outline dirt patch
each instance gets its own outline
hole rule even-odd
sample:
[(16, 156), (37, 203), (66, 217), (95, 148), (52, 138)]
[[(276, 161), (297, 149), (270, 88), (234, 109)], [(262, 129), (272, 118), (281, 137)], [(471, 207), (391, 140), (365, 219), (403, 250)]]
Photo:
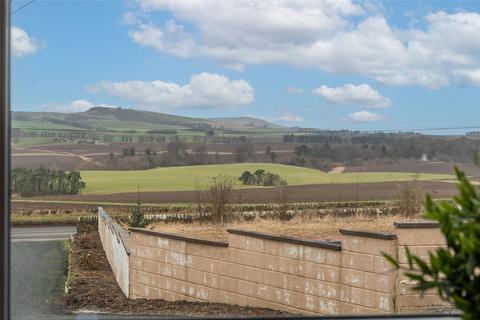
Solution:
[(289, 221), (284, 222), (276, 220), (256, 218), (251, 221), (246, 221), (229, 223), (224, 225), (211, 223), (168, 223), (158, 222), (148, 228), (152, 228), (159, 231), (174, 233), (198, 237), (211, 240), (219, 240), (226, 241), (228, 238), (228, 228), (262, 232), (273, 234), (279, 236), (291, 236), (311, 240), (325, 240), (336, 241), (340, 240), (340, 236), (339, 229), (349, 229), (367, 231), (392, 232), (396, 231), (393, 225), (394, 221), (400, 221), (413, 220), (413, 217), (408, 219), (403, 216), (392, 215), (390, 216), (372, 217), (354, 216), (341, 218), (332, 216), (322, 217), (295, 217)]
[[(72, 245), (72, 261), (70, 269), (72, 277), (70, 289), (65, 301), (65, 312), (70, 313), (76, 311), (92, 311), (119, 314), (176, 316), (239, 317), (249, 318), (255, 316), (276, 316), (287, 315), (287, 313), (268, 309), (244, 307), (224, 304), (180, 301), (176, 302), (170, 302), (163, 300), (127, 299), (116, 282), (101, 246), (98, 232), (93, 232), (85, 235), (75, 235)], [(82, 263), (82, 258), (89, 254), (94, 255), (97, 269), (93, 270), (85, 267)], [(85, 240), (96, 244), (93, 249), (83, 249)]]
[(332, 170), (327, 173), (330, 173), (334, 174), (343, 173), (345, 171), (345, 167), (343, 166), (338, 166), (340, 167), (336, 167), (332, 169)]

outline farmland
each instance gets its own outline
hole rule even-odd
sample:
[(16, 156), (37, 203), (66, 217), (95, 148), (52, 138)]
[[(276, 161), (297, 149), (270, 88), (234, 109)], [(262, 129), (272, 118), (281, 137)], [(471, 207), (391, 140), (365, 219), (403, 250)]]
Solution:
[[(243, 171), (261, 169), (277, 174), (288, 182), (289, 203), (310, 202), (391, 200), (397, 197), (399, 189), (416, 174), (422, 195), (426, 191), (436, 198), (448, 197), (455, 193), (455, 185), (451, 183), (454, 163), (458, 163), (468, 176), (478, 181), (480, 170), (471, 162), (472, 150), (480, 150), (480, 140), (451, 136), (431, 136), (402, 133), (395, 134), (286, 128), (254, 118), (226, 118), (202, 119), (133, 110), (101, 108), (94, 108), (86, 112), (71, 114), (49, 113), (17, 113), (13, 115), (12, 167), (59, 169), (80, 171), (87, 186), (81, 194), (51, 196), (36, 198), (37, 204), (43, 208), (54, 207), (96, 207), (91, 203), (136, 203), (138, 185), (142, 203), (159, 204), (188, 204), (196, 201), (198, 187), (206, 189), (212, 178), (222, 173), (237, 178)], [(237, 182), (234, 203), (274, 203), (277, 190), (267, 187), (242, 186)], [(16, 198), (15, 207), (29, 209), (33, 204), (20, 202), (23, 198)]]
[[(147, 170), (119, 171), (82, 171), (81, 174), (87, 186), (83, 192), (93, 194), (104, 194), (109, 193), (132, 192), (139, 186), (142, 192), (149, 191), (189, 191), (194, 190), (196, 181), (204, 186), (214, 177), (220, 174), (228, 175), (237, 178), (246, 170), (253, 171), (261, 169), (277, 174), (287, 181), (289, 185), (330, 184), (345, 184), (366, 183), (407, 181), (412, 179), (412, 173), (398, 172), (371, 172), (349, 173), (325, 173), (318, 170), (285, 165), (266, 163), (242, 163), (240, 164), (212, 165), (158, 168)], [(431, 174), (418, 174), (418, 181), (449, 179), (453, 179), (451, 175)]]

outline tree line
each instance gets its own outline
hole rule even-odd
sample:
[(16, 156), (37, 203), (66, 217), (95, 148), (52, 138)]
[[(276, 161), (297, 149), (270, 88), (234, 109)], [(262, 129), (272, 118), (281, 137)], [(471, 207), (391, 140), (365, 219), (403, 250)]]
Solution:
[(72, 171), (66, 172), (62, 170), (52, 170), (41, 167), (37, 169), (29, 169), (20, 167), (12, 170), (11, 173), (11, 189), (12, 193), (16, 193), (24, 197), (54, 195), (77, 194), (86, 186), (81, 177), (80, 172), (76, 171)]

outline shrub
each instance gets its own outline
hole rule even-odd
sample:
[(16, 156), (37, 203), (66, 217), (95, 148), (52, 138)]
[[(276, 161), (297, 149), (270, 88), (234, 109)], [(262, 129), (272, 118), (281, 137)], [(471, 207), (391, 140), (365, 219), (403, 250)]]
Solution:
[(147, 224), (147, 222), (144, 216), (144, 213), (141, 207), (140, 203), (138, 203), (136, 207), (131, 208), (130, 211), (129, 223), (131, 227), (140, 228), (144, 228)]
[(433, 202), (430, 196), (426, 196), (426, 218), (438, 221), (442, 232), (446, 239), (447, 247), (437, 249), (429, 254), (428, 260), (424, 260), (406, 249), (406, 254), (408, 262), (408, 268), (401, 267), (397, 260), (388, 255), (383, 254), (396, 268), (406, 270), (405, 275), (416, 282), (415, 290), (423, 294), (430, 289), (436, 289), (441, 298), (454, 304), (463, 314), (462, 318), (467, 320), (480, 319), (480, 199), (474, 187), (467, 179), (464, 173), (455, 167), (455, 172), (459, 182), (457, 186), (460, 194), (454, 197), (454, 204), (447, 201)]

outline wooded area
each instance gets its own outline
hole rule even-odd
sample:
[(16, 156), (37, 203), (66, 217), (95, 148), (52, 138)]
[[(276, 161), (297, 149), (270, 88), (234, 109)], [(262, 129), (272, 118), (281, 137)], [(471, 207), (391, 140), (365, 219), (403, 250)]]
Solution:
[(72, 194), (78, 194), (81, 189), (85, 188), (85, 184), (82, 180), (80, 172), (76, 171), (65, 172), (62, 170), (52, 170), (41, 167), (37, 169), (17, 168), (13, 169), (11, 173), (11, 189), (12, 193), (17, 193), (23, 197), (50, 195)]

